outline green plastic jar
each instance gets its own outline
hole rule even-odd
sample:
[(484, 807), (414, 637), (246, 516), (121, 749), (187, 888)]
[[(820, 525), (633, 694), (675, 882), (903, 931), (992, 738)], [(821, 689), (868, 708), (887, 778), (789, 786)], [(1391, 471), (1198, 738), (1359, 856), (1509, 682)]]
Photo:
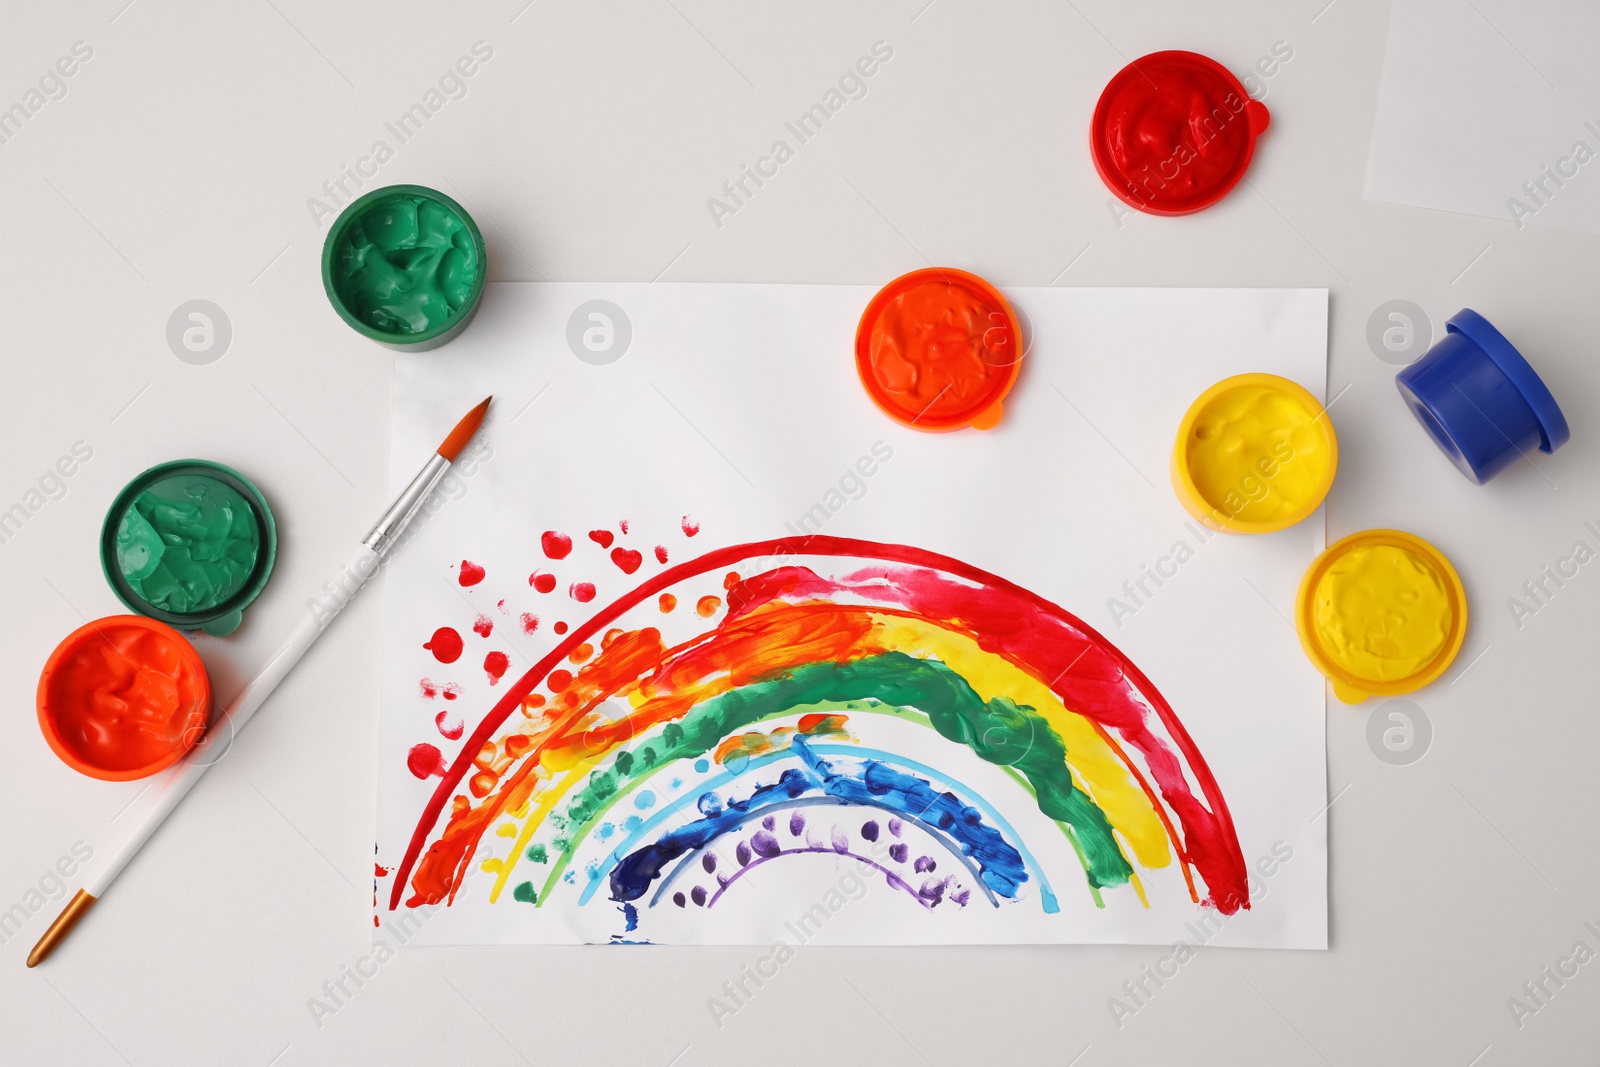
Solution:
[(322, 260), (322, 276), (327, 297), (342, 319), (363, 336), (398, 350), (419, 351), (442, 345), (464, 329), (479, 306), (487, 272), (485, 246), (475, 222), (460, 204), (437, 190), (415, 185), (393, 185), (374, 190), (353, 201), (337, 218), (326, 237)]
[(243, 613), (268, 584), (275, 563), (277, 536), (275, 520), (264, 496), (250, 480), (224, 464), (187, 458), (150, 467), (127, 484), (112, 503), (102, 527), (100, 550), (103, 572), (116, 595), (131, 610), (181, 630), (201, 630), (214, 636), (226, 636), (241, 626)]

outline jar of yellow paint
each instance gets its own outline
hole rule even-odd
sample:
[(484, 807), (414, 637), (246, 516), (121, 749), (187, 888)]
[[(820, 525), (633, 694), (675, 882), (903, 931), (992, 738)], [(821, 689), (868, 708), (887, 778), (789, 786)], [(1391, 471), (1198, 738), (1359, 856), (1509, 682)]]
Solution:
[(1359, 704), (1370, 695), (1393, 696), (1417, 690), (1442, 676), (1461, 648), (1467, 624), (1467, 600), (1462, 582), (1449, 561), (1430, 543), (1402, 531), (1379, 529), (1350, 535), (1324, 550), (1305, 573), (1297, 594), (1294, 620), (1303, 649), (1319, 671), (1331, 681), (1335, 695), (1344, 703)]
[(1171, 477), (1178, 499), (1191, 515), (1213, 528), (1232, 533), (1267, 533), (1290, 527), (1312, 514), (1324, 500), (1334, 480), (1339, 448), (1332, 423), (1322, 404), (1299, 384), (1274, 374), (1252, 373), (1224, 379), (1204, 391), (1189, 408), (1181, 421), (1172, 456)]

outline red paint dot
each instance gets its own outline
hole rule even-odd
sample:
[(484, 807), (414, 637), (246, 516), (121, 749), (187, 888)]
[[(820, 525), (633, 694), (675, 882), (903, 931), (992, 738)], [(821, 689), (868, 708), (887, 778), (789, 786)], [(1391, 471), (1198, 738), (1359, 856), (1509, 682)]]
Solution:
[(431, 651), (438, 662), (449, 664), (456, 661), (462, 653), (463, 643), (460, 634), (451, 627), (441, 627), (435, 631), (430, 640), (422, 646)]
[(677, 599), (672, 593), (662, 593), (659, 598), (658, 603), (659, 608), (662, 613), (669, 613), (674, 610), (677, 604)]
[(509, 614), (509, 613), (506, 607), (506, 603), (504, 599), (501, 599), (497, 601), (496, 607), (504, 614)]
[(696, 606), (696, 611), (700, 616), (709, 618), (720, 608), (721, 602), (719, 597), (708, 595), (700, 598)]
[(440, 691), (440, 695), (446, 700), (456, 700), (461, 694), (461, 690), (459, 686), (452, 683), (443, 686)]
[(488, 675), (491, 685), (496, 684), (509, 668), (509, 659), (505, 653), (498, 651), (492, 651), (486, 655), (483, 666)]
[(557, 669), (550, 672), (547, 683), (552, 692), (559, 693), (569, 687), (574, 677), (570, 672), (564, 669)]
[(614, 540), (614, 535), (608, 530), (598, 529), (592, 531), (588, 534), (589, 538), (596, 543), (603, 549), (610, 548)]
[(659, 563), (664, 564), (668, 562), (668, 551), (665, 546), (657, 545), (653, 551)]
[(385, 877), (389, 875), (390, 871), (389, 869), (375, 863), (375, 877)]
[(572, 585), (569, 590), (571, 597), (581, 603), (587, 603), (593, 600), (596, 593), (596, 589), (593, 583), (580, 582)]
[(567, 633), (568, 629), (568, 624), (563, 621), (559, 621), (554, 624), (553, 629), (557, 635), (563, 635)]
[(450, 740), (459, 740), (464, 732), (464, 720), (459, 716), (452, 722), (446, 722), (449, 711), (440, 711), (435, 718), (436, 726), (442, 736)]
[(737, 572), (731, 571), (724, 576), (723, 585), (725, 590), (731, 590), (739, 583), (740, 577)]
[(629, 533), (629, 521), (625, 519), (619, 521), (619, 529), (625, 535)]
[(431, 699), (438, 697), (438, 689), (435, 683), (427, 678), (421, 678), (419, 685), (421, 694), (424, 698)]
[(425, 780), (432, 776), (444, 776), (447, 770), (440, 750), (432, 744), (420, 743), (410, 749), (407, 759), (407, 767), (415, 777)]
[(541, 593), (550, 593), (556, 588), (557, 580), (554, 574), (546, 572), (536, 572), (529, 577), (529, 584)]
[(484, 568), (470, 561), (464, 560), (460, 563), (459, 584), (464, 587), (474, 586), (483, 580), (486, 573)]
[(694, 537), (700, 530), (700, 523), (686, 515), (682, 517), (681, 524), (682, 532), (688, 537)]
[(632, 574), (639, 569), (643, 558), (641, 553), (635, 550), (626, 549), (619, 546), (611, 551), (610, 557), (613, 563), (617, 566), (626, 574)]
[(472, 628), (480, 637), (487, 638), (491, 635), (494, 625), (494, 621), (485, 615), (480, 614), (475, 621)]
[(520, 617), (523, 632), (527, 634), (532, 634), (537, 630), (539, 623), (538, 617), (530, 613), (523, 613)]
[(542, 549), (547, 558), (557, 560), (565, 558), (571, 552), (572, 542), (570, 537), (555, 531), (546, 531), (541, 536), (541, 543)]

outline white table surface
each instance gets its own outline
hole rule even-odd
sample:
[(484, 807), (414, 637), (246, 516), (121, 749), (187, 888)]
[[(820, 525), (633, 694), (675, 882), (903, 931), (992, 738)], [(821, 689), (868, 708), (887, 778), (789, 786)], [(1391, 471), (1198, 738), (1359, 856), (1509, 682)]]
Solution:
[[(1592, 681), (1600, 566), (1586, 566), (1518, 628), (1506, 602), (1600, 523), (1593, 348), (1600, 329), (1595, 237), (1363, 201), (1361, 190), (1390, 7), (1381, 1), (979, 3), (956, 0), (778, 5), (682, 0), (600, 5), (556, 0), (338, 6), (303, 0), (12, 5), (0, 34), (0, 108), (20, 99), (79, 40), (94, 52), (0, 149), (0, 301), (7, 402), (0, 429), (0, 510), (17, 502), (79, 440), (94, 454), (0, 549), (2, 717), (0, 911), (19, 904), (75, 842), (109, 849), (115, 817), (139, 790), (74, 774), (44, 746), (33, 713), (36, 674), (54, 643), (84, 620), (120, 610), (95, 561), (103, 510), (127, 478), (156, 461), (197, 454), (246, 469), (272, 500), (285, 535), (274, 581), (236, 638), (202, 643), (224, 697), (262, 661), (312, 585), (377, 514), (385, 494), (390, 357), (332, 315), (318, 277), (322, 233), (306, 202), (356, 160), (478, 40), (494, 54), (368, 184), (418, 181), (458, 196), (484, 225), (493, 279), (879, 282), (930, 261), (976, 270), (1002, 285), (1328, 286), (1332, 291), (1330, 392), (1344, 455), (1328, 511), (1329, 539), (1376, 525), (1414, 530), (1444, 549), (1463, 575), (1475, 614), (1453, 673), (1412, 698), (1434, 724), (1431, 750), (1408, 767), (1383, 763), (1366, 742), (1370, 708), (1328, 707), (1332, 948), (1326, 953), (1205, 949), (1117, 1025), (1107, 1002), (1165, 953), (1153, 948), (804, 949), (736, 1015), (715, 1024), (706, 1004), (753, 956), (751, 949), (404, 949), (320, 1019), (307, 1004), (369, 952), (380, 596), (359, 597), (54, 959), (30, 972), (22, 960), (60, 904), (51, 900), (0, 946), (0, 1062), (24, 1064), (315, 1064), (497, 1061), (700, 1065), (770, 1062), (1149, 1064), (1567, 1063), (1593, 1053), (1600, 962), (1582, 966), (1518, 1021), (1506, 1003), (1583, 942), (1600, 951), (1600, 863), (1592, 834), (1599, 725)], [(1198, 49), (1242, 72), (1283, 41), (1294, 53), (1265, 84), (1273, 121), (1242, 188), (1213, 210), (1177, 221), (1114, 212), (1086, 154), (1086, 125), (1099, 89), (1126, 59), (1167, 47)], [(1463, 305), (1484, 312), (1533, 359), (1575, 427), (1571, 445), (1477, 488), (1455, 473), (1408, 415), (1364, 334), (1374, 308), (1401, 297), (1425, 307), (1436, 327)], [(738, 212), (716, 225), (705, 203), (881, 39), (894, 58)], [(165, 341), (168, 316), (191, 299), (213, 300), (232, 323), (229, 349), (207, 366), (180, 362)]]

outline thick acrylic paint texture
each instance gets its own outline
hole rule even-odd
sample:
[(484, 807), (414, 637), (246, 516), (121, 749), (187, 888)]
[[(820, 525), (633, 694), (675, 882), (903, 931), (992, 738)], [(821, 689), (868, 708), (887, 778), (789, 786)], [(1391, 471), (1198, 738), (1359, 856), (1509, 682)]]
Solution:
[(418, 350), (444, 343), (462, 329), (478, 308), (487, 274), (485, 248), (478, 227), (463, 207), (445, 194), (422, 186), (399, 185), (373, 190), (348, 206), (335, 222), (325, 240), (322, 267), (325, 292), (337, 313), (361, 334), (393, 347)]
[(1335, 694), (1346, 703), (1361, 703), (1369, 695), (1397, 695), (1418, 689), (1439, 677), (1453, 660), (1464, 639), (1468, 611), (1464, 587), (1449, 561), (1429, 543), (1401, 531), (1377, 530), (1352, 535), (1329, 547), (1306, 572), (1297, 595), (1296, 624), (1303, 647), (1318, 669), (1333, 682)]
[(1245, 374), (1226, 379), (1207, 389), (1196, 399), (1181, 420), (1172, 456), (1172, 481), (1180, 501), (1189, 513), (1214, 528), (1235, 533), (1265, 533), (1287, 528), (1312, 514), (1329, 492), (1337, 470), (1338, 446), (1331, 419), (1313, 395), (1292, 381), (1270, 374)]
[(265, 588), (273, 572), (277, 550), (276, 522), (265, 498), (254, 484), (237, 471), (213, 461), (186, 459), (160, 464), (143, 472), (128, 483), (112, 503), (102, 527), (100, 545), (102, 569), (113, 591), (130, 609), (182, 630), (202, 630), (215, 636), (226, 636), (241, 625), (243, 613)]
[[(1221, 792), (1168, 705), (1126, 657), (1079, 620), (1025, 590), (957, 561), (916, 549), (822, 536), (724, 549), (669, 569), (590, 618), (518, 681), (464, 743), (421, 818), (390, 894), (396, 908), (409, 881), (409, 906), (451, 900), (480, 837), (509, 811), (523, 821), (520, 835), (491, 892), (514, 886), (512, 870), (547, 817), (562, 830), (536, 899), (542, 907), (584, 837), (614, 832), (607, 811), (628, 796), (652, 797), (641, 785), (667, 766), (722, 764), (730, 797), (744, 776), (776, 759), (804, 760), (804, 768), (777, 768), (697, 823), (665, 828), (666, 811), (654, 812), (611, 850), (611, 894), (627, 905), (653, 903), (649, 890), (668, 863), (745, 821), (734, 816), (766, 802), (857, 804), (893, 817), (894, 794), (910, 799), (937, 777), (962, 798), (931, 829), (977, 835), (952, 846), (977, 873), (976, 890), (1003, 897), (1045, 873), (988, 801), (945, 776), (890, 752), (831, 746), (788, 726), (781, 751), (751, 757), (749, 729), (772, 720), (812, 723), (862, 714), (892, 715), (916, 723), (1004, 768), (1072, 842), (1094, 903), (1103, 890), (1131, 884), (1143, 899), (1135, 868), (1179, 864), (1193, 897), (1231, 913), (1249, 904), (1244, 865)], [(701, 637), (668, 650), (654, 629), (604, 631), (619, 616), (685, 578), (773, 555), (852, 556), (881, 561), (850, 577), (826, 580), (804, 567), (780, 567), (731, 585), (728, 614)], [(495, 734), (576, 649), (604, 630), (603, 650), (574, 675), (564, 669), (536, 733)], [(594, 709), (611, 697), (626, 698), (632, 711), (625, 721), (597, 719)], [(472, 799), (457, 797), (442, 829), (437, 824), (463, 780)], [(1039, 892), (1045, 911), (1057, 909), (1054, 891)]]
[(148, 485), (121, 514), (116, 535), (116, 562), (129, 587), (150, 604), (174, 614), (187, 614), (217, 607), (243, 588), (253, 571), (260, 548), (260, 527), (250, 503), (230, 486), (213, 478), (186, 474), (163, 478)]
[(1149, 214), (1174, 216), (1197, 212), (1225, 197), (1242, 178), (1252, 157), (1256, 140), (1270, 123), (1266, 106), (1251, 99), (1237, 78), (1216, 61), (1193, 52), (1167, 51), (1149, 54), (1128, 64), (1109, 82), (1098, 101), (1090, 129), (1091, 153), (1100, 176), (1117, 198)]
[(993, 428), (1001, 418), (1003, 400), (1018, 376), (1022, 356), (1020, 328), (1008, 301), (990, 284), (977, 276), (950, 268), (927, 268), (890, 281), (868, 304), (858, 326), (855, 347), (857, 371), (865, 388), (879, 408), (903, 424), (922, 430), (947, 431), (966, 427)]
[(444, 323), (464, 306), (474, 285), (479, 259), (463, 220), (439, 202), (418, 196), (396, 196), (370, 205), (345, 228), (335, 254), (334, 281), (336, 291), (353, 313), (374, 328), (391, 334), (417, 334)]
[(37, 687), (38, 722), (50, 746), (64, 761), (82, 773), (105, 780), (122, 781), (148, 776), (176, 762), (201, 737), (209, 718), (212, 696), (208, 677), (198, 655), (180, 634), (160, 622), (137, 616), (115, 616), (88, 623), (63, 640), (48, 660)]

